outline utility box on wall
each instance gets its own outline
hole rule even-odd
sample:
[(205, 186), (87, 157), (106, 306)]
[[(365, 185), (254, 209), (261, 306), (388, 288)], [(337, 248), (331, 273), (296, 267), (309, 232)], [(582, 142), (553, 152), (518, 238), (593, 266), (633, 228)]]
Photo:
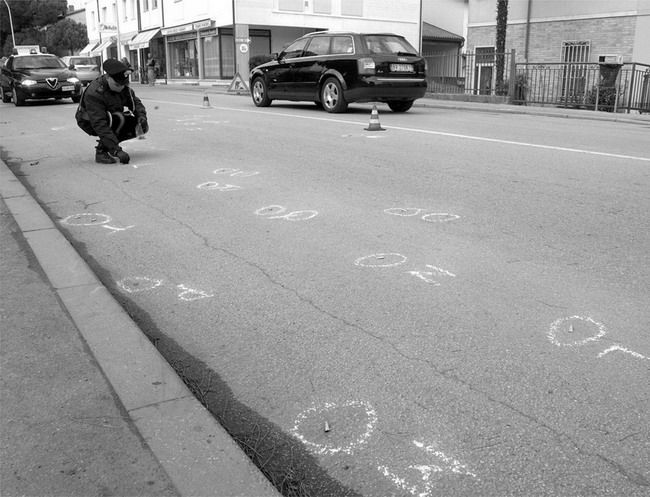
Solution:
[(623, 65), (623, 55), (608, 54), (598, 55), (598, 63), (608, 65)]

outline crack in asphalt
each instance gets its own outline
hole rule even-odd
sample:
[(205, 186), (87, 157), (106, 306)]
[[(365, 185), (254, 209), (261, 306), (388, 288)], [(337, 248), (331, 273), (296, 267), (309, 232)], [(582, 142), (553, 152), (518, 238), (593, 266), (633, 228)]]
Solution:
[[(296, 289), (289, 287), (275, 279), (270, 272), (258, 264), (244, 258), (228, 249), (210, 244), (207, 237), (199, 233), (191, 226), (170, 215), (138, 198), (133, 197), (113, 182), (125, 195), (133, 200), (144, 204), (149, 208), (159, 213), (166, 218), (177, 223), (189, 231), (201, 241), (206, 248), (223, 253), (257, 270), (273, 285), (279, 287), (295, 296), (299, 301), (308, 305), (317, 311), (377, 341), (393, 350), (397, 355), (407, 360), (423, 364), (435, 372), (438, 376), (463, 386), (493, 403), (501, 406), (515, 413), (536, 425), (545, 429), (552, 433), (559, 441), (564, 440), (571, 444), (580, 454), (600, 459), (637, 486), (650, 487), (650, 481), (642, 475), (627, 469), (622, 465), (611, 459), (599, 453), (586, 450), (567, 434), (549, 425), (538, 418), (519, 409), (510, 403), (496, 398), (455, 375), (449, 374), (453, 369), (439, 370), (435, 364), (428, 360), (410, 356), (398, 349), (394, 343), (381, 336), (374, 334), (367, 329), (327, 310), (318, 305), (312, 300), (301, 295)], [(416, 399), (407, 399), (426, 411), (431, 411), (430, 407), (424, 405)], [(400, 398), (405, 399), (402, 393), (395, 392)]]

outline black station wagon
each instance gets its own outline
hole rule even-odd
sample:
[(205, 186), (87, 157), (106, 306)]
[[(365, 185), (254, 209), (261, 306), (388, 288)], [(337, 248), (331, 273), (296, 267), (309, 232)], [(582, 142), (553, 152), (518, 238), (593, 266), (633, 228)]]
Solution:
[(321, 106), (329, 113), (343, 113), (351, 102), (385, 102), (394, 112), (404, 112), (410, 109), (415, 99), (423, 97), (427, 89), (426, 72), (426, 62), (408, 42), (404, 37), (388, 33), (366, 34), (347, 32), (313, 32), (302, 37), (293, 42), (270, 62), (258, 66), (251, 72), (250, 85), (253, 102), (259, 107), (269, 106), (273, 100), (312, 101)]

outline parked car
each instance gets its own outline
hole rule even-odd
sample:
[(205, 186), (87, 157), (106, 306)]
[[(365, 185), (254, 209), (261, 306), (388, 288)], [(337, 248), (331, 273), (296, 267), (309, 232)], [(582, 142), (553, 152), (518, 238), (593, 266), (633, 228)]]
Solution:
[(83, 86), (87, 86), (91, 82), (102, 74), (100, 70), (100, 63), (97, 57), (81, 56), (66, 56), (61, 58), (67, 66), (76, 72), (77, 77), (81, 82)]
[(294, 41), (271, 61), (253, 68), (250, 78), (250, 88), (253, 101), (257, 107), (269, 106), (273, 100), (312, 101), (321, 106), (328, 112), (335, 113), (344, 112), (351, 102), (385, 102), (394, 112), (404, 112), (410, 109), (416, 99), (423, 97), (427, 89), (426, 62), (403, 36), (386, 33), (365, 34), (350, 32), (312, 32)]
[(63, 98), (71, 98), (73, 102), (78, 103), (81, 97), (82, 86), (74, 71), (69, 70), (65, 63), (57, 56), (49, 54), (37, 53), (39, 54), (11, 55), (1, 68), (0, 83), (2, 95), (2, 102), (7, 103), (13, 101), (16, 106), (23, 106), (26, 100), (36, 99)]

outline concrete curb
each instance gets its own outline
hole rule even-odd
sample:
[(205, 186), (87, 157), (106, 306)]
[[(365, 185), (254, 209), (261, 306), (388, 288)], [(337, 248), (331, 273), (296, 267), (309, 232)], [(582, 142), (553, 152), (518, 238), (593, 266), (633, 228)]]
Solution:
[(175, 372), (102, 284), (11, 170), (0, 159), (0, 193), (51, 284), (139, 432), (182, 496), (205, 496), (209, 495), (271, 497), (280, 495), (209, 412), (195, 398)]

